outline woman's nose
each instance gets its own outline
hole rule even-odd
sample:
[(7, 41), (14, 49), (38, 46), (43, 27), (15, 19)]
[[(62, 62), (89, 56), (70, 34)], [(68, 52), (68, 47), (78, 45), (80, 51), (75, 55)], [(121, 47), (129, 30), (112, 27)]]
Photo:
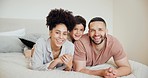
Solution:
[(63, 36), (64, 35), (60, 34), (60, 38), (63, 38)]

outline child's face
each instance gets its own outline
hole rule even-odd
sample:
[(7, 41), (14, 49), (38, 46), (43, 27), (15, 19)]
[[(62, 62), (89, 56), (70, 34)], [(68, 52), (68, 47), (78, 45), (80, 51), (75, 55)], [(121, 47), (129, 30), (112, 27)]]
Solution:
[(77, 40), (79, 40), (83, 34), (84, 32), (84, 26), (81, 24), (76, 24), (76, 25), (72, 31), (71, 30), (70, 34), (72, 38), (72, 39)]

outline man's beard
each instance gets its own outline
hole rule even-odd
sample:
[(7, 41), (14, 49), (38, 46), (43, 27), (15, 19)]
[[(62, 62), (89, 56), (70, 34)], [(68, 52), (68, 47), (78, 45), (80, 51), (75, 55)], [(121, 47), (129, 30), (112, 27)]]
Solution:
[(97, 45), (100, 45), (106, 38), (106, 34), (103, 36), (101, 36), (101, 41), (98, 43), (97, 43), (91, 38), (90, 38), (93, 43)]

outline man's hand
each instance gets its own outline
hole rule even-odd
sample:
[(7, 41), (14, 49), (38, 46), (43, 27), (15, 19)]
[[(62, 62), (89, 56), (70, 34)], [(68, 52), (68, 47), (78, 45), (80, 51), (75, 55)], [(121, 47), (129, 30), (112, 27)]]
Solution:
[(116, 77), (117, 71), (117, 70), (110, 67), (107, 69), (105, 69), (103, 74), (104, 78), (116, 78), (117, 76)]

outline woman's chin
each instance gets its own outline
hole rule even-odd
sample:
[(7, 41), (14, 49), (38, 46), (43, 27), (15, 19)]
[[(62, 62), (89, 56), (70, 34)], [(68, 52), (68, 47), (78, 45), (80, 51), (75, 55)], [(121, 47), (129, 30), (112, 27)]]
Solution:
[(61, 47), (63, 44), (64, 43), (57, 43), (56, 46)]

